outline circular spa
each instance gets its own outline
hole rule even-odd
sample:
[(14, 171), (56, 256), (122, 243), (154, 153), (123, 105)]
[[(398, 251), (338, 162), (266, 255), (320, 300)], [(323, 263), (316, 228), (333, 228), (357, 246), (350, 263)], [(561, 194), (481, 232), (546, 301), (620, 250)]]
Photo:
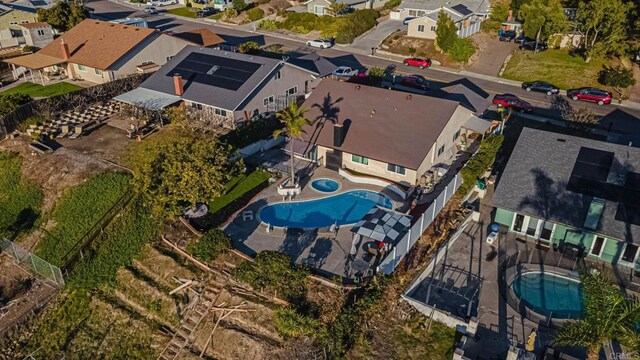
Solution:
[(549, 272), (532, 271), (517, 275), (511, 285), (516, 296), (529, 308), (533, 311), (546, 317), (550, 317), (560, 319), (572, 319), (581, 318), (583, 311), (583, 307), (582, 286), (579, 280)]
[(328, 178), (320, 178), (315, 180), (311, 183), (311, 187), (315, 190), (319, 192), (326, 193), (332, 193), (336, 191), (340, 188), (340, 184), (338, 181)]

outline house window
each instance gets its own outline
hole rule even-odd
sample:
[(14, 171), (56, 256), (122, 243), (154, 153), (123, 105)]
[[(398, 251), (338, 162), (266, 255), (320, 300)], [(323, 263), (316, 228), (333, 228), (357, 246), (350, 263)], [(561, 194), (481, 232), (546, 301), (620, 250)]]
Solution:
[(18, 22), (12, 22), (8, 23), (11, 25), (18, 25)]
[(595, 256), (600, 257), (603, 249), (604, 248), (605, 238), (600, 236), (595, 236), (590, 253), (590, 254)]
[(357, 163), (364, 165), (368, 165), (369, 161), (370, 160), (366, 157), (361, 156), (352, 154), (352, 162)]
[(84, 72), (88, 71), (87, 70), (86, 66), (82, 65), (77, 65), (78, 71)]
[(295, 86), (291, 88), (286, 91), (286, 95), (293, 95), (298, 92), (298, 90), (297, 86)]
[(275, 78), (277, 80), (281, 78), (281, 72), (280, 70), (276, 73)]
[(419, 32), (424, 32), (424, 30), (425, 26), (423, 25), (418, 25), (417, 30)]
[(460, 136), (461, 132), (460, 128), (453, 136), (452, 140), (455, 142)]
[(27, 19), (26, 21), (22, 21), (21, 24), (25, 24), (30, 22), (28, 20)]
[(630, 243), (625, 243), (625, 248), (622, 254), (621, 261), (629, 263), (633, 263), (635, 261), (638, 251), (638, 246)]
[(95, 75), (102, 77), (103, 73), (103, 71), (98, 69), (95, 69)]
[(408, 13), (409, 17), (416, 17), (417, 15), (417, 14), (416, 10), (409, 10)]
[(540, 235), (540, 239), (550, 243), (552, 235), (553, 232), (554, 224), (551, 222), (546, 221), (543, 225), (541, 231)]
[(227, 117), (227, 111), (222, 109), (216, 108), (214, 110), (215, 115), (221, 116), (223, 117)]
[(539, 220), (535, 218), (529, 218), (528, 226), (527, 227), (526, 234), (530, 236), (535, 236), (537, 231), (537, 227), (539, 222)]
[(325, 7), (323, 6), (318, 5), (314, 5), (314, 14), (324, 15), (325, 11), (324, 12)]
[(191, 106), (196, 109), (199, 110), (203, 110), (203, 108), (202, 104), (196, 103), (191, 103)]
[(388, 164), (388, 171), (403, 175), (405, 175), (406, 171), (405, 167), (404, 167), (397, 165), (392, 164)]
[(433, 32), (437, 31), (436, 30), (436, 26), (431, 26), (431, 29), (429, 29)]
[(45, 31), (41, 29), (38, 29), (37, 32), (38, 36), (43, 36), (45, 35)]
[(516, 214), (516, 218), (515, 216), (513, 227), (512, 226), (513, 231), (520, 233), (522, 232), (522, 228), (524, 223), (524, 215), (518, 214)]
[(445, 149), (445, 145), (443, 145), (438, 149), (437, 154), (437, 156), (439, 156), (443, 154)]
[(274, 96), (270, 96), (268, 97), (263, 100), (264, 106), (267, 106), (275, 102)]

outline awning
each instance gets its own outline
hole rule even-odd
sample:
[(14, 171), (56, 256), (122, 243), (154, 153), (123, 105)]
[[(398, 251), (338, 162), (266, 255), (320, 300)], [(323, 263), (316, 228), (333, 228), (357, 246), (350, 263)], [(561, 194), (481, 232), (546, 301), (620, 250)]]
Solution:
[(138, 88), (115, 97), (114, 100), (133, 105), (141, 106), (150, 110), (160, 110), (166, 107), (181, 101), (181, 97), (144, 88)]
[(483, 119), (473, 116), (467, 120), (461, 127), (481, 134), (485, 134), (492, 126), (492, 120)]
[(24, 56), (16, 57), (4, 60), (4, 62), (34, 70), (38, 70), (55, 65), (61, 64), (66, 62), (66, 60), (46, 55), (44, 55), (37, 53), (26, 55)]
[(350, 230), (359, 235), (375, 240), (394, 245), (400, 240), (409, 229), (411, 221), (411, 216), (377, 207), (374, 207)]

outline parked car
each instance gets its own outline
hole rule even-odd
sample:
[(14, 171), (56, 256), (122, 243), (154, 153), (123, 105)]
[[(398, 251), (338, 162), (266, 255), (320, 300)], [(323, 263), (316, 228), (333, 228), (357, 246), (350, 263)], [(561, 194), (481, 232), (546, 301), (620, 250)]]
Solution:
[(146, 6), (143, 10), (144, 13), (151, 14), (157, 14), (158, 12), (157, 8), (156, 8), (152, 6)]
[(547, 95), (551, 95), (558, 94), (560, 90), (557, 86), (544, 81), (535, 81), (531, 82), (523, 82), (521, 87), (527, 91), (533, 91), (546, 93)]
[(420, 94), (425, 94), (429, 91), (430, 87), (429, 83), (423, 76), (419, 75), (409, 75), (407, 76), (398, 76), (388, 77), (382, 80), (381, 85), (382, 87), (395, 90), (410, 92)]
[(307, 42), (307, 46), (316, 47), (323, 49), (325, 48), (329, 48), (333, 46), (331, 40), (320, 39), (316, 39)]
[(547, 49), (547, 44), (543, 42), (538, 42), (534, 41), (526, 41), (521, 44), (519, 48), (524, 51), (524, 50), (528, 50), (532, 51), (537, 52), (543, 51)]
[(499, 40), (501, 41), (505, 41), (509, 42), (515, 39), (517, 35), (515, 31), (511, 30), (509, 30), (505, 31), (499, 32)]
[(344, 15), (352, 13), (356, 11), (356, 9), (350, 6), (347, 6), (347, 7), (337, 13), (337, 15)]
[(332, 75), (342, 78), (346, 78), (347, 79), (352, 77), (358, 74), (360, 72), (357, 70), (347, 66), (341, 66), (332, 72)]
[(510, 94), (503, 94), (499, 95), (495, 95), (493, 99), (493, 104), (497, 105), (498, 107), (511, 108), (518, 111), (525, 112), (529, 112), (533, 111), (533, 106), (529, 103), (521, 99), (514, 95)]
[(525, 36), (523, 32), (522, 34), (519, 35), (514, 41), (519, 44), (522, 44), (526, 42), (535, 42), (535, 39), (531, 39), (531, 38)]
[(431, 60), (427, 58), (415, 58), (411, 57), (413, 58), (407, 58), (403, 60), (403, 64), (406, 66), (413, 66), (418, 67), (421, 69), (427, 68), (431, 66)]
[(408, 17), (403, 20), (403, 25), (407, 26), (411, 20), (415, 19), (415, 17)]
[(200, 17), (204, 17), (212, 15), (218, 12), (218, 10), (211, 7), (204, 7), (200, 10), (198, 10), (197, 15)]
[(147, 3), (147, 5), (154, 6), (161, 6), (159, 7), (166, 6), (176, 4), (179, 2), (176, 0), (152, 0)]
[(584, 101), (594, 102), (599, 105), (610, 104), (612, 100), (612, 96), (611, 92), (595, 88), (583, 87), (584, 88), (573, 89), (567, 90), (567, 96), (575, 101), (579, 100)]

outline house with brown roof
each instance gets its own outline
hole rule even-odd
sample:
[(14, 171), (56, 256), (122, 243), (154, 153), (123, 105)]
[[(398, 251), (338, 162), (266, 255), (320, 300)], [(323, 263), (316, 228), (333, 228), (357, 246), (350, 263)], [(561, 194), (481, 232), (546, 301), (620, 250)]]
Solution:
[(302, 106), (308, 110), (305, 117), (312, 123), (306, 127), (303, 137), (304, 143), (293, 150), (297, 155), (334, 169), (346, 169), (408, 185), (418, 184), (423, 176), (436, 165), (450, 163), (460, 149), (460, 143), (468, 131), (464, 125), (473, 115), (473, 111), (454, 100), (413, 94), (339, 81), (323, 80), (314, 90)]
[(224, 39), (206, 27), (178, 33), (173, 33), (172, 35), (183, 39), (197, 45), (208, 48), (215, 48), (225, 43)]
[(61, 74), (73, 79), (77, 79), (97, 83), (105, 83), (124, 76), (139, 72), (137, 67), (155, 65), (155, 69), (164, 64), (173, 56), (190, 43), (186, 41), (160, 32), (152, 29), (87, 19), (70, 30), (36, 53), (4, 60), (12, 66), (14, 78), (30, 75), (34, 82), (48, 83), (48, 74)]

